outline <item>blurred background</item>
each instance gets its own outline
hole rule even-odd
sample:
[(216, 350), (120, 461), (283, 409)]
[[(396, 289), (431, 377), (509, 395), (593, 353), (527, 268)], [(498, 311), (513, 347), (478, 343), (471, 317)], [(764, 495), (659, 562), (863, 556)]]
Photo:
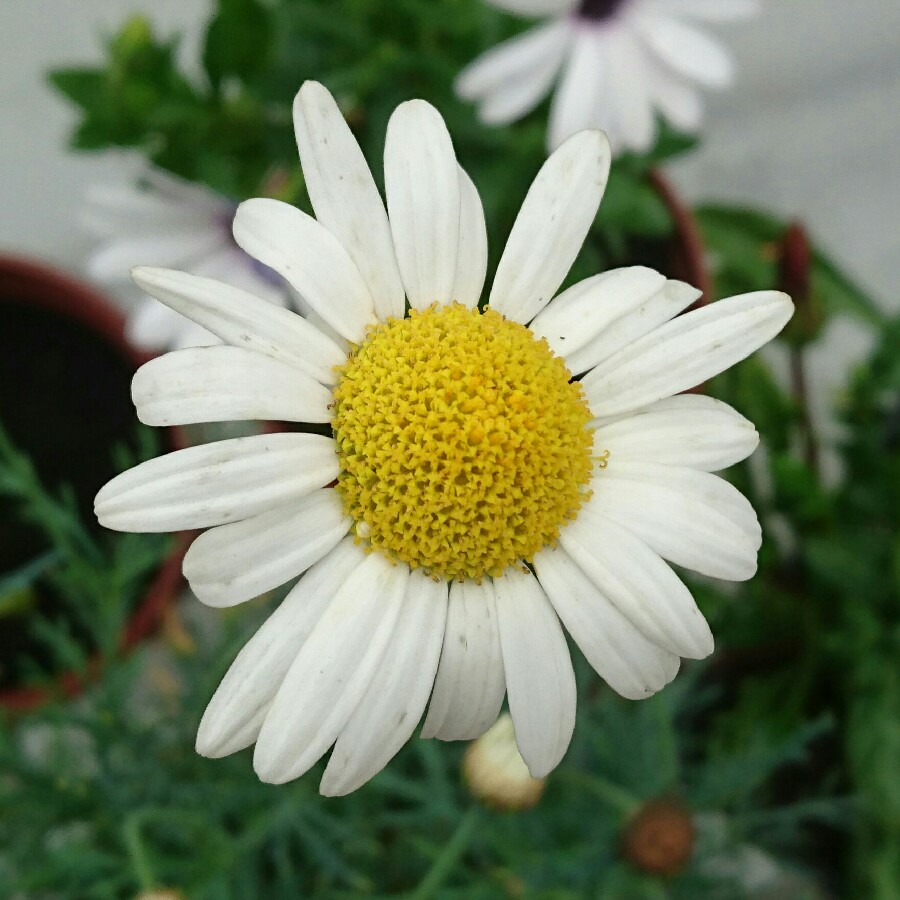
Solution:
[[(670, 168), (675, 182), (690, 200), (745, 202), (805, 221), (828, 252), (888, 309), (900, 309), (896, 287), (897, 259), (900, 254), (900, 185), (896, 161), (900, 138), (900, 63), (895, 36), (900, 30), (900, 5), (886, 0), (765, 0), (765, 15), (735, 28), (719, 28), (736, 58), (739, 76), (732, 90), (708, 97), (703, 147)], [(3, 168), (0, 247), (46, 259), (72, 271), (81, 271), (92, 238), (75, 227), (88, 185), (136, 170), (136, 160), (70, 154), (65, 144), (76, 115), (63, 99), (48, 90), (45, 76), (49, 67), (100, 60), (102, 35), (111, 35), (131, 13), (149, 14), (161, 35), (181, 34), (179, 55), (186, 72), (199, 74), (203, 26), (213, 10), (211, 0), (157, 0), (151, 5), (123, 0), (33, 0), (27, 3), (7, 2), (0, 9), (0, 97), (4, 127), (0, 158)], [(811, 358), (816, 416), (831, 434), (828, 396), (843, 385), (848, 366), (861, 358), (869, 346), (865, 332), (848, 323), (834, 323)]]
[[(735, 28), (720, 28), (737, 61), (739, 76), (733, 90), (708, 97), (704, 147), (690, 159), (673, 167), (673, 174), (689, 198), (748, 201), (787, 216), (802, 216), (837, 259), (884, 303), (897, 303), (896, 262), (900, 244), (896, 218), (900, 195), (895, 156), (900, 137), (900, 66), (895, 37), (900, 29), (900, 6), (887, 0), (767, 0), (764, 16)], [(211, 0), (156, 0), (152, 5), (122, 0), (33, 0), (27, 3), (5, 3), (0, 10), (0, 36), (4, 138), (0, 154), (4, 173), (0, 238), (4, 248), (31, 253), (76, 270), (87, 249), (87, 239), (70, 228), (90, 181), (110, 177), (111, 160), (72, 155), (67, 149), (67, 137), (75, 118), (74, 110), (47, 88), (45, 74), (52, 67), (101, 60), (100, 38), (116, 31), (131, 13), (150, 15), (160, 34), (183, 34), (179, 53), (187, 71), (198, 73), (201, 32), (212, 10)]]
[[(798, 332), (710, 388), (756, 422), (764, 441), (759, 455), (732, 475), (760, 512), (766, 534), (758, 579), (736, 588), (700, 581), (692, 586), (717, 635), (719, 650), (708, 666), (690, 668), (655, 700), (629, 705), (600, 688), (582, 659), (579, 663), (580, 724), (565, 765), (544, 785), (490, 796), (509, 774), (487, 769), (487, 798), (472, 788), (473, 751), (415, 741), (390, 770), (350, 799), (325, 802), (315, 795), (316, 775), (281, 790), (256, 784), (247, 754), (215, 763), (192, 755), (195, 724), (222, 671), (268, 608), (261, 604), (242, 617), (213, 614), (184, 594), (177, 577), (183, 542), (102, 535), (90, 520), (90, 484), (54, 504), (67, 475), (40, 454), (0, 435), (0, 539), (24, 521), (36, 529), (34, 559), (68, 601), (90, 598), (89, 623), (39, 626), (41, 653), (18, 674), (0, 733), (0, 898), (395, 896), (576, 898), (900, 898), (900, 461), (900, 297), (896, 289), (900, 251), (900, 52), (900, 5), (892, 0), (766, 0), (757, 19), (714, 28), (736, 58), (739, 75), (731, 90), (707, 96), (700, 144), (693, 148), (665, 134), (653, 154), (616, 165), (627, 194), (599, 227), (592, 267), (641, 260), (680, 240), (677, 220), (639, 193), (650, 167), (661, 165), (682, 202), (695, 210), (718, 295), (792, 284), (808, 290)], [(30, 257), (84, 282), (97, 241), (83, 225), (91, 186), (135, 181), (145, 169), (140, 154), (119, 149), (74, 153), (68, 141), (82, 114), (48, 82), (49, 70), (108, 65), (106, 46), (133, 15), (145, 15), (158, 42), (180, 34), (175, 65), (190, 82), (204, 84), (203, 48), (213, 0), (5, 0), (0, 6), (0, 254)], [(435, 82), (520, 26), (495, 11), (474, 12), (479, 0), (435, 0), (435, 15), (462, 22), (428, 77)], [(91, 474), (100, 481), (137, 459), (218, 434), (156, 435), (136, 432), (125, 389), (89, 399), (107, 409), (109, 466)], [(482, 136), (467, 108), (459, 106), (460, 145), (479, 161), (506, 148), (523, 147), (516, 163), (525, 174), (540, 160), (544, 112), (496, 138)], [(309, 39), (340, 80), (342, 55), (323, 20), (344, 14), (357, 27), (370, 21), (364, 1), (285, 0), (280, 6), (325, 10)], [(0, 549), (0, 629), (23, 604), (23, 579)], [(802, 221), (814, 247), (806, 273), (786, 272), (784, 235), (791, 221)], [(295, 58), (281, 59), (262, 91), (310, 76), (317, 55), (298, 40)], [(123, 377), (151, 352), (117, 334), (108, 366)], [(501, 234), (527, 180), (509, 198), (485, 201)], [(376, 168), (380, 110), (360, 126), (370, 163)], [(427, 22), (426, 2), (399, 0), (391, 15)], [(66, 281), (57, 291), (87, 309), (95, 302)], [(0, 374), (11, 397), (19, 361), (11, 354)], [(371, 36), (373, 49), (390, 43), (393, 25)], [(73, 449), (72, 438), (49, 435), (40, 444)], [(376, 75), (356, 97), (380, 96)], [(487, 162), (477, 183), (484, 192), (492, 174)], [(351, 99), (356, 89), (350, 74), (340, 84)], [(26, 290), (18, 271), (5, 289)], [(276, 92), (287, 111), (293, 92)]]

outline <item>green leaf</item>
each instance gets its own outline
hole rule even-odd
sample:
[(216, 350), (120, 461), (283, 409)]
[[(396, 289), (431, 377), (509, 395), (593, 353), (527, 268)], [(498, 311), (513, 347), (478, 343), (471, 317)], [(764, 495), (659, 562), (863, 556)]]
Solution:
[(598, 216), (598, 223), (605, 226), (617, 228), (628, 234), (654, 238), (665, 237), (671, 234), (673, 229), (671, 217), (665, 205), (659, 195), (646, 181), (643, 177), (635, 178), (628, 171), (617, 167), (610, 178)]
[(75, 68), (73, 69), (58, 69), (50, 72), (48, 77), (51, 84), (61, 93), (78, 106), (85, 110), (92, 110), (105, 101), (107, 80), (104, 70)]
[[(719, 297), (778, 287), (778, 247), (788, 227), (787, 223), (771, 215), (753, 209), (721, 206), (706, 206), (697, 210), (697, 217), (710, 253)], [(818, 248), (814, 248), (811, 275), (811, 302), (820, 304), (825, 315), (850, 314), (872, 324), (882, 324), (886, 318), (874, 301), (856, 285)]]
[(863, 291), (834, 263), (818, 250), (814, 252), (813, 271), (813, 291), (820, 294), (833, 311), (851, 314), (874, 325), (884, 324), (885, 315), (867, 294)]
[(219, 0), (217, 12), (208, 29), (203, 52), (203, 63), (212, 85), (218, 90), (223, 79), (230, 77), (247, 79), (263, 71), (267, 66), (271, 50), (273, 29), (270, 15), (267, 9), (256, 0)]

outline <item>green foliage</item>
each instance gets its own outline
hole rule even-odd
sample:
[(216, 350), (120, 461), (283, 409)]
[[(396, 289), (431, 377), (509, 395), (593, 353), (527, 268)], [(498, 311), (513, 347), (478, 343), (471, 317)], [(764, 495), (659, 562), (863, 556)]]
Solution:
[[(132, 19), (108, 45), (108, 63), (98, 69), (60, 69), (50, 75), (53, 85), (79, 107), (83, 117), (72, 138), (75, 148), (134, 147), (154, 163), (236, 199), (268, 194), (309, 207), (299, 172), (289, 101), (307, 78), (321, 81), (335, 94), (379, 181), (386, 124), (396, 105), (414, 96), (435, 103), (448, 123), (461, 164), (470, 172), (482, 195), (489, 229), (492, 264), (496, 263), (528, 185), (545, 159), (547, 103), (523, 121), (502, 129), (484, 128), (477, 120), (472, 105), (457, 99), (452, 84), (460, 69), (486, 48), (527, 25), (476, 0), (441, 0), (374, 3), (369, 0), (285, 0), (267, 4), (259, 0), (220, 0), (206, 33), (202, 57), (207, 82), (193, 85), (177, 66), (176, 42), (157, 39), (144, 19)], [(632, 239), (664, 240), (672, 231), (670, 216), (645, 177), (649, 167), (692, 148), (694, 140), (663, 127), (657, 146), (649, 156), (618, 159), (587, 256), (572, 276), (628, 260)]]
[[(114, 663), (84, 703), (75, 708), (46, 708), (16, 733), (0, 729), (0, 762), (8, 776), (0, 783), (0, 805), (19, 810), (14, 822), (0, 820), (0, 873), (5, 884), (32, 897), (62, 891), (71, 898), (125, 898), (154, 887), (177, 888), (193, 899), (383, 896), (448, 897), (667, 897), (697, 900), (745, 896), (733, 877), (718, 874), (717, 864), (749, 844), (773, 853), (798, 842), (804, 823), (836, 818), (841, 808), (831, 802), (796, 810), (768, 807), (764, 787), (777, 768), (803, 761), (811, 730), (802, 730), (780, 744), (757, 743), (732, 755), (709, 754), (696, 744), (694, 721), (704, 705), (696, 677), (687, 676), (669, 692), (637, 705), (597, 689), (593, 674), (571, 749), (536, 810), (504, 814), (477, 807), (459, 780), (459, 747), (415, 739), (366, 789), (333, 801), (315, 793), (322, 767), (286, 787), (263, 785), (254, 776), (249, 751), (214, 762), (197, 756), (192, 749), (197, 720), (218, 675), (235, 651), (235, 641), (226, 639), (213, 650), (207, 640), (198, 654), (170, 657), (165, 664), (179, 692), (147, 696), (145, 667), (162, 664), (139, 659)], [(644, 802), (660, 796), (681, 797), (694, 814), (699, 836), (698, 850), (682, 874), (668, 879), (640, 872), (622, 858), (618, 847), (624, 827)]]
[[(199, 712), (237, 646), (202, 642), (199, 654), (178, 660), (178, 695), (135, 706), (132, 693), (143, 663), (113, 661), (86, 705), (51, 709), (0, 733), (0, 755), (10, 776), (0, 782), (0, 798), (22, 814), (0, 824), (0, 880), (31, 896), (126, 897), (154, 885), (179, 887), (191, 898), (328, 896), (690, 898), (749, 896), (734, 880), (748, 847), (804, 861), (841, 896), (893, 900), (900, 895), (900, 353), (900, 328), (819, 250), (814, 250), (804, 329), (787, 335), (791, 373), (788, 384), (759, 356), (743, 362), (707, 386), (757, 424), (765, 450), (727, 474), (758, 510), (765, 534), (757, 577), (736, 587), (698, 580), (692, 587), (717, 634), (718, 650), (709, 667), (642, 704), (623, 703), (582, 677), (582, 706), (573, 746), (536, 811), (509, 816), (475, 808), (458, 782), (459, 749), (415, 740), (385, 772), (351, 798), (325, 802), (315, 794), (316, 773), (280, 789), (257, 783), (247, 753), (212, 763), (191, 752)], [(493, 269), (528, 184), (544, 160), (547, 102), (520, 123), (501, 129), (484, 128), (451, 88), (462, 65), (528, 25), (477, 0), (270, 0), (218, 0), (203, 46), (204, 79), (193, 81), (179, 70), (176, 41), (159, 39), (144, 19), (132, 19), (108, 44), (104, 65), (55, 71), (51, 82), (80, 110), (74, 148), (134, 147), (155, 164), (236, 199), (264, 194), (309, 207), (297, 161), (288, 101), (307, 77), (320, 80), (335, 94), (378, 179), (389, 114), (402, 100), (421, 96), (438, 106), (485, 204)], [(660, 262), (674, 224), (647, 176), (650, 168), (692, 148), (693, 141), (664, 127), (651, 154), (617, 159), (603, 205), (570, 282), (613, 265)], [(142, 538), (118, 537), (110, 556), (82, 546), (68, 514), (43, 494), (19, 462), (12, 484), (53, 537), (53, 550), (0, 582), (0, 610), (28, 608), (31, 580), (59, 570), (62, 558), (79, 561), (70, 594), (85, 593), (112, 624), (124, 615), (115, 602), (150, 545)], [(839, 411), (847, 436), (837, 448), (843, 476), (823, 478), (804, 374), (804, 354), (830, 320), (847, 314), (868, 325), (878, 340), (873, 358), (856, 374)], [(763, 212), (709, 205), (696, 211), (720, 297), (778, 287), (780, 245), (788, 224)], [(639, 873), (621, 858), (620, 839), (627, 820), (646, 800), (675, 794), (697, 812), (698, 846), (690, 867), (671, 881)], [(24, 733), (40, 724), (54, 736), (50, 763), (23, 748)], [(46, 637), (64, 656), (68, 642), (49, 627)], [(853, 833), (853, 855), (829, 851), (843, 846), (846, 830)], [(809, 888), (793, 887), (795, 898), (815, 896)], [(254, 623), (240, 618), (245, 636)]]
[[(758, 509), (766, 534), (757, 577), (729, 597), (708, 586), (698, 588), (708, 607), (717, 610), (721, 651), (715, 664), (727, 671), (729, 664), (744, 673), (735, 687), (737, 701), (715, 726), (723, 748), (742, 746), (763, 732), (786, 733), (807, 716), (826, 713), (838, 719), (842, 741), (826, 740), (820, 748), (820, 770), (813, 783), (858, 793), (859, 805), (854, 816), (855, 854), (847, 874), (849, 895), (894, 900), (900, 887), (900, 672), (900, 580), (898, 576), (900, 505), (900, 322), (885, 321), (873, 358), (856, 373), (839, 413), (847, 436), (837, 449), (844, 474), (836, 488), (823, 480), (816, 461), (797, 454), (797, 435), (809, 426), (800, 412), (807, 400), (801, 388), (791, 398), (774, 382), (760, 360), (749, 360), (717, 379), (711, 389), (755, 420), (768, 450), (753, 469), (740, 465), (731, 476)], [(720, 271), (744, 285), (750, 277), (735, 274), (752, 258), (752, 248), (744, 245), (723, 257)], [(882, 317), (869, 302), (842, 306), (872, 320)], [(790, 350), (802, 366), (802, 347)], [(852, 287), (841, 290), (849, 298), (857, 293)], [(834, 296), (832, 309), (843, 308)]]
[(256, 0), (221, 0), (218, 11), (208, 26), (203, 54), (203, 64), (212, 85), (217, 91), (221, 89), (223, 80), (227, 78), (248, 79), (264, 71), (268, 63), (273, 39), (273, 24), (268, 10)]
[[(731, 296), (753, 291), (770, 289), (778, 283), (777, 248), (787, 229), (787, 224), (775, 217), (756, 210), (718, 206), (704, 206), (695, 211), (711, 258), (719, 296)], [(872, 299), (863, 292), (832, 262), (819, 249), (813, 252), (811, 279), (812, 303), (820, 304), (826, 316), (845, 314), (852, 315), (873, 326), (882, 325), (884, 316)]]
[[(110, 535), (106, 541), (98, 541), (80, 518), (72, 492), (65, 487), (58, 497), (45, 490), (29, 458), (16, 450), (0, 425), (0, 498), (10, 500), (16, 521), (36, 527), (43, 534), (50, 549), (13, 572), (0, 573), (0, 621), (11, 622), (12, 616), (28, 613), (32, 631), (47, 647), (53, 666), (42, 673), (31, 661), (31, 679), (52, 677), (64, 669), (84, 670), (91, 654), (99, 650), (106, 657), (116, 652), (125, 622), (150, 572), (158, 565), (171, 542), (166, 538), (123, 534)], [(63, 604), (63, 614), (51, 620), (33, 610), (35, 596), (41, 585), (53, 591)], [(138, 458), (148, 458), (158, 451), (157, 439), (151, 430), (142, 429)], [(128, 468), (137, 461), (121, 449), (117, 455), (120, 469)], [(17, 662), (5, 659), (4, 664)]]

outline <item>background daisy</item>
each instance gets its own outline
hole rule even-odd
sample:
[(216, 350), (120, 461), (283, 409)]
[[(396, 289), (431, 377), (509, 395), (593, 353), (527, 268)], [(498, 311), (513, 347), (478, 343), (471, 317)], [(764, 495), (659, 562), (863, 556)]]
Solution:
[(485, 0), (500, 9), (523, 16), (546, 17), (549, 21), (488, 51), (462, 71), (455, 85), (460, 97), (477, 103), (479, 116), (486, 124), (501, 125), (516, 121), (534, 109), (556, 85), (550, 112), (548, 143), (551, 149), (582, 128), (600, 128), (608, 134), (614, 151), (647, 152), (655, 142), (657, 112), (680, 130), (695, 131), (703, 116), (699, 88), (724, 89), (734, 77), (731, 59), (721, 44), (696, 24), (745, 18), (757, 12), (757, 0)]
[(84, 226), (99, 242), (86, 264), (89, 276), (131, 297), (127, 334), (132, 343), (146, 350), (157, 351), (217, 343), (217, 338), (205, 329), (134, 288), (129, 271), (139, 263), (177, 267), (196, 274), (217, 278), (246, 289), (270, 302), (283, 306), (287, 299), (287, 287), (278, 275), (245, 254), (235, 243), (230, 231), (236, 205), (201, 185), (181, 179), (159, 169), (146, 167), (135, 184), (97, 184), (89, 188), (82, 218)]

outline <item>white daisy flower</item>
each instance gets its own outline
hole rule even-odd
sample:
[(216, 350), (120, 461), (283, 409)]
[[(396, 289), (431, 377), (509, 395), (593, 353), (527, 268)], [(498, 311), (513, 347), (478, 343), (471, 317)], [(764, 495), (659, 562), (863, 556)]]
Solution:
[(702, 110), (698, 87), (725, 88), (733, 78), (732, 60), (720, 43), (694, 24), (746, 18), (757, 12), (758, 0), (486, 0), (497, 7), (519, 15), (547, 17), (549, 21), (486, 52), (461, 73), (455, 86), (460, 97), (478, 103), (478, 115), (485, 124), (501, 125), (516, 121), (532, 111), (560, 80), (551, 107), (548, 141), (551, 149), (558, 147), (565, 139), (583, 129), (600, 128), (607, 132), (614, 151), (648, 151), (655, 141), (657, 111), (679, 130), (695, 131), (701, 122)]
[(535, 777), (545, 776), (565, 754), (575, 722), (575, 681), (562, 625), (613, 689), (630, 699), (649, 696), (675, 677), (680, 657), (703, 658), (713, 650), (713, 636), (687, 588), (664, 560), (724, 579), (746, 579), (754, 574), (761, 529), (747, 499), (713, 472), (748, 456), (759, 442), (753, 426), (730, 407), (706, 397), (678, 394), (736, 363), (776, 335), (792, 315), (792, 302), (776, 291), (732, 298), (680, 316), (700, 292), (641, 266), (607, 272), (557, 294), (596, 214), (611, 163), (608, 142), (597, 130), (574, 135), (544, 164), (528, 193), (503, 254), (484, 312), (478, 310), (488, 266), (486, 228), (478, 190), (457, 162), (445, 122), (434, 108), (419, 99), (400, 105), (390, 119), (384, 156), (387, 212), (359, 147), (326, 88), (307, 81), (295, 101), (296, 131), (305, 178), (318, 220), (277, 200), (253, 199), (238, 208), (233, 231), (242, 248), (286, 278), (339, 339), (294, 313), (263, 302), (240, 289), (189, 274), (143, 267), (133, 273), (141, 287), (218, 336), (225, 345), (169, 353), (146, 364), (134, 378), (133, 396), (141, 421), (160, 426), (243, 418), (332, 424), (334, 438), (301, 432), (261, 435), (180, 450), (123, 473), (99, 491), (95, 510), (106, 527), (132, 531), (204, 530), (185, 556), (184, 573), (199, 599), (215, 607), (233, 606), (306, 573), (235, 660), (202, 718), (198, 752), (215, 758), (255, 744), (254, 767), (263, 780), (282, 784), (303, 774), (334, 746), (320, 788), (327, 795), (347, 794), (378, 772), (408, 739), (428, 706), (422, 736), (474, 740), (496, 721), (506, 694), (522, 756)]
[(209, 331), (143, 293), (135, 291), (129, 274), (134, 265), (145, 264), (181, 268), (194, 274), (223, 280), (283, 307), (287, 300), (287, 287), (279, 276), (239, 249), (232, 236), (231, 225), (237, 205), (204, 187), (148, 167), (137, 184), (95, 185), (88, 189), (83, 219), (85, 227), (98, 241), (98, 246), (87, 262), (88, 275), (115, 289), (127, 288), (135, 294), (127, 324), (127, 336), (136, 346), (152, 351), (209, 345), (219, 341)]

